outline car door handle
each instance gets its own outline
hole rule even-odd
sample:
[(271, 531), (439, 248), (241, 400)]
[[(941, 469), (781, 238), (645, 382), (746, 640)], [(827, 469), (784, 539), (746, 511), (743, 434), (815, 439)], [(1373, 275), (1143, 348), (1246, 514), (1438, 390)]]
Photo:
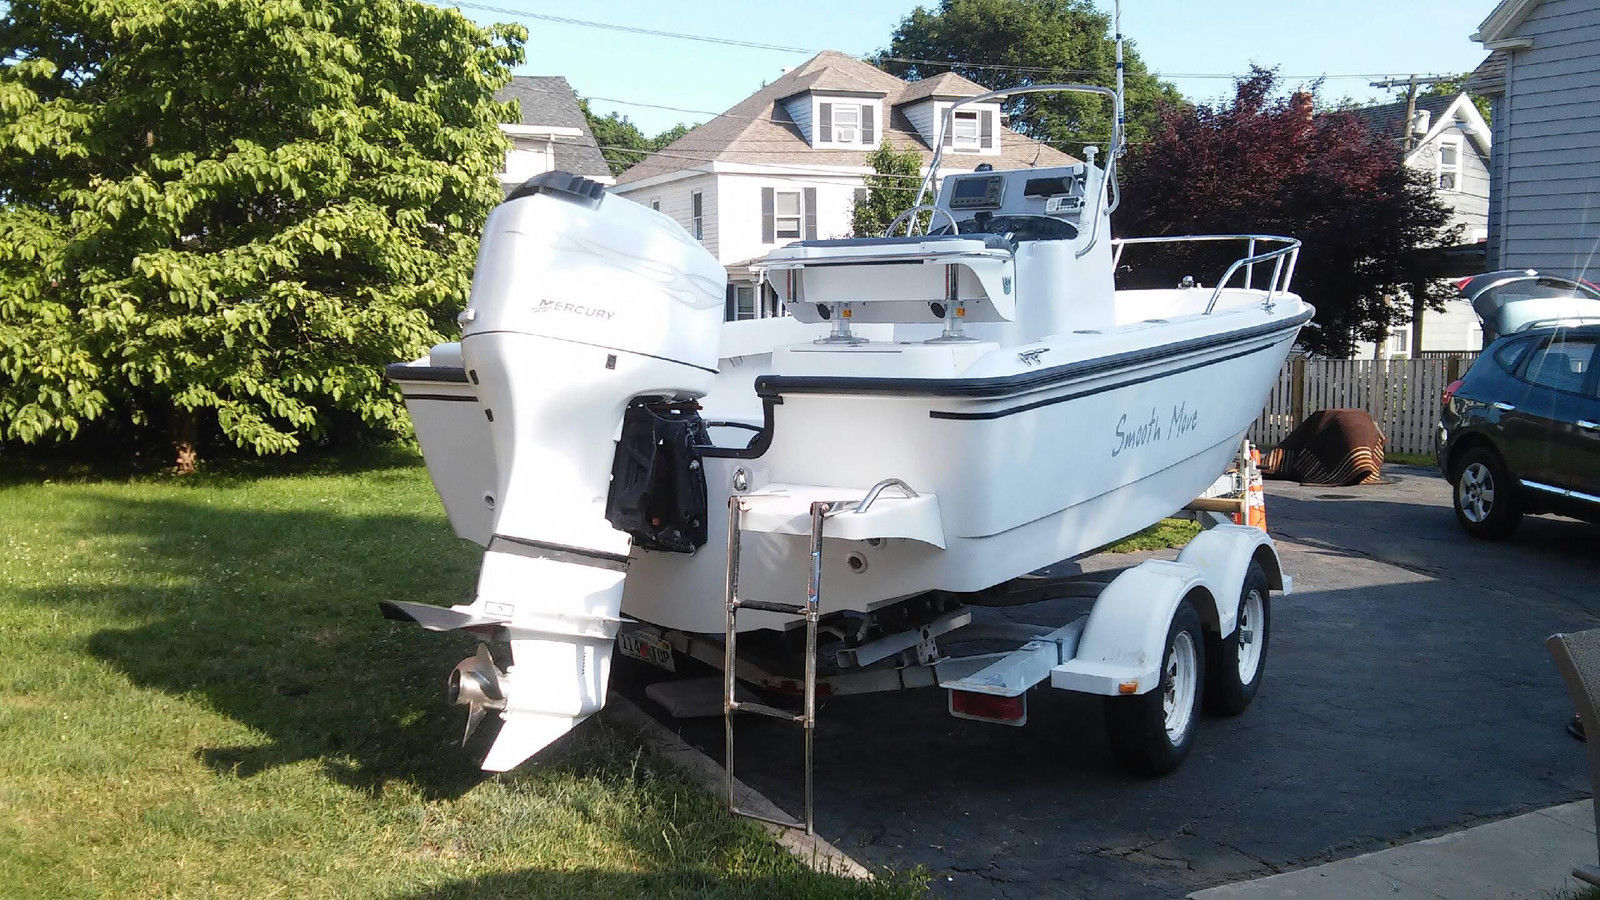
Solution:
[(1495, 402), (1491, 405), (1496, 409), (1502, 411), (1513, 411), (1517, 408), (1513, 404), (1502, 402)]
[(1578, 428), (1590, 431), (1600, 431), (1600, 423), (1586, 420), (1578, 420), (1576, 424)]

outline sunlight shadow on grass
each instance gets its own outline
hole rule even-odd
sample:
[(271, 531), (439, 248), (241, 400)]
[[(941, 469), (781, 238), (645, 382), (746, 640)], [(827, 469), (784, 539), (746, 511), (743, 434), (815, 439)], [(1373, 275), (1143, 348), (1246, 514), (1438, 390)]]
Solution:
[(436, 516), (345, 514), (337, 510), (263, 509), (166, 499), (136, 504), (106, 504), (101, 521), (104, 538), (131, 537), (142, 550), (138, 571), (124, 573), (122, 587), (54, 588), (43, 601), (74, 608), (101, 606), (140, 625), (104, 629), (89, 637), (88, 651), (122, 670), (135, 684), (195, 699), (257, 731), (267, 740), (262, 745), (202, 748), (197, 755), (216, 771), (247, 777), (269, 768), (315, 758), (340, 783), (374, 792), (394, 778), (413, 783), (429, 797), (459, 795), (482, 779), (471, 758), (456, 747), (460, 715), (443, 701), (443, 679), (455, 661), (471, 651), (471, 640), (398, 627), (377, 615), (376, 601), (387, 596), (450, 604), (470, 585), (477, 553), (456, 540)]

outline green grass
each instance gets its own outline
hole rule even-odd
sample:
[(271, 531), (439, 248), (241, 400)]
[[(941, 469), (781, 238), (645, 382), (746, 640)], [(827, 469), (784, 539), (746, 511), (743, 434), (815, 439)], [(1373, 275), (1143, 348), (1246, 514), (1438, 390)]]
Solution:
[(753, 826), (725, 815), (716, 801), (639, 751), (632, 736), (593, 720), (515, 773), (489, 778), (475, 768), (493, 728), (485, 726), (465, 752), (456, 746), (463, 713), (443, 703), (443, 677), (473, 642), (384, 621), (374, 603), (388, 597), (450, 605), (471, 591), (479, 554), (451, 535), (424, 471), (412, 454), (387, 450), (356, 461), (229, 466), (185, 479), (163, 476), (100, 478), (83, 471), (7, 464), (0, 495), (0, 894), (15, 896), (808, 896), (911, 895), (920, 889), (913, 876), (864, 885), (807, 871)]
[(1199, 525), (1193, 521), (1181, 519), (1165, 519), (1135, 534), (1102, 548), (1096, 552), (1122, 553), (1184, 547), (1201, 530)]

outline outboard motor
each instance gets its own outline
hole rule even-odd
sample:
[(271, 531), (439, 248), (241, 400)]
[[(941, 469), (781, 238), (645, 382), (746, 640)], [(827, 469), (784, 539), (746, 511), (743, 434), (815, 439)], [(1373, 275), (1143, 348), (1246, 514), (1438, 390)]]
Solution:
[(472, 706), (468, 734), (485, 708), (499, 710), (505, 722), (482, 768), (504, 772), (547, 745), (603, 705), (633, 536), (607, 519), (613, 472), (620, 464), (616, 442), (640, 409), (661, 408), (665, 419), (708, 391), (716, 374), (726, 277), (717, 261), (670, 219), (577, 176), (555, 171), (536, 177), (512, 192), (487, 220), (468, 308), (460, 315), (462, 365), (482, 407), (497, 471), (492, 530), (472, 603), (447, 609), (411, 603), (384, 603), (385, 614), (438, 630), (464, 629), (510, 640), (514, 664), (501, 673), (485, 651), (463, 662), (451, 677), (452, 700)]

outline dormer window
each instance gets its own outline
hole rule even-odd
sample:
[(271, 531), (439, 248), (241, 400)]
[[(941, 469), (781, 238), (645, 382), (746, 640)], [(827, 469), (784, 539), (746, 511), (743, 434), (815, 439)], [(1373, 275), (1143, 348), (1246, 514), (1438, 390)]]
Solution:
[(923, 114), (913, 109), (909, 115), (915, 123), (924, 115), (928, 115), (924, 125), (919, 125), (919, 130), (926, 127), (936, 131), (943, 130), (943, 145), (946, 151), (969, 153), (994, 154), (999, 152), (998, 109), (984, 104), (958, 108), (946, 119), (945, 114), (950, 105), (941, 103), (933, 106), (930, 114)]
[(878, 113), (878, 105), (873, 103), (847, 102), (843, 100), (822, 100), (817, 103), (817, 113), (816, 146), (875, 147)]
[(974, 150), (980, 149), (980, 112), (974, 111), (957, 110), (953, 115), (952, 130), (952, 145), (953, 149)]
[(860, 107), (853, 105), (839, 105), (833, 109), (834, 140), (838, 143), (857, 143), (859, 135), (860, 115)]

